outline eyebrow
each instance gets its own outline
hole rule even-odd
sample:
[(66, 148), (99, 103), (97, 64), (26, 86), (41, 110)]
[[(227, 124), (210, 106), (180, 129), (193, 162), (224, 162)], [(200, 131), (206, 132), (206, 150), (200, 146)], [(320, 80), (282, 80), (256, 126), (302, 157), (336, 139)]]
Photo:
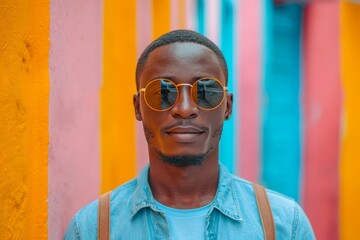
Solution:
[[(151, 81), (157, 79), (166, 79), (170, 80), (174, 82), (178, 82), (178, 78), (173, 76), (159, 76), (157, 77), (156, 77), (150, 80)], [(207, 75), (203, 75), (205, 76), (197, 76), (192, 78), (191, 80), (194, 82), (199, 79), (204, 78), (210, 78), (219, 79), (213, 76)]]

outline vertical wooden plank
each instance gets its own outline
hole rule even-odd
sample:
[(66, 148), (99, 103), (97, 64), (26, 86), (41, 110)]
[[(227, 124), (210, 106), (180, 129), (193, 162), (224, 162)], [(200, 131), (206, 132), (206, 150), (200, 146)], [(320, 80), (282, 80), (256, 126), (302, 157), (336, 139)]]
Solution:
[(1, 239), (47, 239), (47, 213), (48, 175), (47, 171), (48, 159), (48, 109), (49, 87), (48, 57), (49, 51), (49, 1), (31, 0), (18, 1), (4, 0), (0, 4), (0, 120), (0, 204), (1, 208), (0, 221), (0, 233)]
[(300, 160), (301, 139), (300, 132), (300, 93), (301, 49), (302, 5), (298, 4), (288, 4), (278, 7), (273, 5), (272, 0), (264, 0), (265, 12), (265, 35), (264, 66), (262, 110), (263, 121), (262, 132), (262, 179), (264, 184), (268, 187), (277, 191), (281, 192), (298, 200), (299, 194)]
[(339, 14), (339, 3), (332, 1), (327, 2), (311, 3), (305, 8), (304, 17), (304, 85), (303, 89), (304, 123), (304, 135), (303, 192), (303, 206), (308, 215), (318, 239), (339, 239), (338, 230), (338, 212), (339, 158), (341, 106), (342, 102), (340, 71), (340, 49), (339, 35), (340, 31)]
[(261, 67), (261, 55), (262, 49), (261, 42), (262, 20), (262, 0), (253, 0), (251, 1), (241, 1), (239, 8), (239, 21), (238, 19), (239, 29), (238, 34), (236, 39), (239, 46), (238, 51), (238, 56), (239, 60), (237, 69), (238, 73), (239, 94), (238, 125), (238, 134), (239, 143), (235, 145), (239, 148), (238, 171), (239, 175), (244, 178), (253, 181), (257, 181), (259, 173), (259, 163), (260, 143), (259, 134), (260, 124), (259, 114), (260, 104), (260, 81), (262, 68)]
[(72, 216), (83, 206), (98, 197), (100, 189), (100, 172), (99, 105), (99, 92), (101, 85), (101, 75), (102, 63), (101, 59), (102, 39), (102, 20), (101, 3), (95, 0), (81, 0), (74, 2), (70, 0), (59, 1), (51, 0), (51, 12), (50, 35), (51, 44), (50, 55), (50, 74), (51, 78), (49, 129), (50, 133), (49, 162), (49, 239), (61, 239)]
[(135, 123), (133, 105), (133, 94), (136, 93), (135, 80), (136, 50), (136, 1), (126, 1), (110, 0), (104, 2), (104, 22), (103, 45), (103, 87), (101, 91), (101, 122), (102, 178), (101, 191), (106, 192), (135, 176), (136, 170), (135, 147)]
[(360, 103), (360, 83), (359, 79), (360, 73), (360, 63), (359, 59), (360, 53), (360, 33), (359, 29), (360, 23), (360, 4), (341, 1), (341, 76), (343, 81), (345, 110), (344, 137), (342, 146), (340, 179), (340, 233), (341, 239), (346, 240), (354, 239), (355, 236), (358, 236), (358, 226), (360, 211), (360, 181), (359, 177), (360, 167), (360, 150), (359, 146), (360, 140), (360, 113), (359, 109)]

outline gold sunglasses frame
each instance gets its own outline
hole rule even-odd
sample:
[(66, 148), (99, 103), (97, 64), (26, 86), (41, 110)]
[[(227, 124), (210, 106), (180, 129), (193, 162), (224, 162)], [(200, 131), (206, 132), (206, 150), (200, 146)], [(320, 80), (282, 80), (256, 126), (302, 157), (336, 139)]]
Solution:
[[(187, 83), (183, 83), (175, 84), (172, 80), (165, 78), (160, 78), (154, 79), (148, 83), (145, 87), (146, 88), (141, 88), (137, 93), (139, 96), (140, 92), (144, 92), (145, 93), (146, 89), (149, 85), (155, 81), (164, 80), (165, 80), (172, 83), (176, 87), (177, 91), (177, 97), (175, 101), (171, 106), (166, 109), (160, 110), (154, 108), (150, 106), (146, 98), (146, 93), (145, 95), (144, 93), (144, 98), (145, 102), (149, 108), (155, 111), (162, 112), (170, 110), (173, 106), (175, 106), (179, 98), (179, 92), (180, 94), (178, 87), (183, 86), (190, 86), (190, 93), (191, 99), (196, 106), (201, 109), (207, 111), (215, 110), (217, 108), (224, 102), (225, 97), (227, 93), (228, 87), (223, 85), (218, 79), (210, 77), (205, 77), (197, 80), (192, 84)], [(194, 100), (191, 93), (193, 86), (198, 82), (205, 79), (218, 81), (217, 82), (223, 87), (224, 92), (223, 97), (221, 101), (216, 107), (208, 109), (202, 107), (197, 104)]]

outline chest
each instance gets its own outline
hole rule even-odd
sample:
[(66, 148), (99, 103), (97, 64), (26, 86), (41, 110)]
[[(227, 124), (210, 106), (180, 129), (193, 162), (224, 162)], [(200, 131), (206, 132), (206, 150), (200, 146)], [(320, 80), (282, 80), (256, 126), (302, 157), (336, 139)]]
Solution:
[[(200, 239), (208, 240), (225, 239), (255, 239), (263, 239), (263, 234), (260, 220), (258, 221), (236, 221), (223, 215), (217, 211), (213, 211), (210, 215), (205, 218), (203, 223), (195, 222), (191, 218), (178, 222), (168, 219), (162, 212), (155, 212), (149, 209), (144, 209), (142, 212), (137, 214), (132, 220), (127, 222), (120, 218), (113, 217), (111, 225), (111, 239), (131, 239), (138, 240), (147, 239), (159, 240)], [(171, 228), (178, 224), (182, 226), (176, 228), (175, 232)], [(197, 228), (203, 228), (202, 233), (197, 232)], [(198, 238), (200, 233), (201, 238)]]

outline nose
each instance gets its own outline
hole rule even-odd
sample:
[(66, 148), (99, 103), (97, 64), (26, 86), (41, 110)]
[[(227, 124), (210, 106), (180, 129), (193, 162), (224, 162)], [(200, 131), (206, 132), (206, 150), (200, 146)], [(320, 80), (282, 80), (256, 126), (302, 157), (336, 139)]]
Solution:
[(182, 86), (178, 88), (179, 94), (178, 99), (174, 106), (170, 110), (172, 115), (176, 118), (187, 119), (192, 119), (197, 117), (198, 115), (199, 110), (195, 103), (193, 101), (191, 97), (189, 86)]

